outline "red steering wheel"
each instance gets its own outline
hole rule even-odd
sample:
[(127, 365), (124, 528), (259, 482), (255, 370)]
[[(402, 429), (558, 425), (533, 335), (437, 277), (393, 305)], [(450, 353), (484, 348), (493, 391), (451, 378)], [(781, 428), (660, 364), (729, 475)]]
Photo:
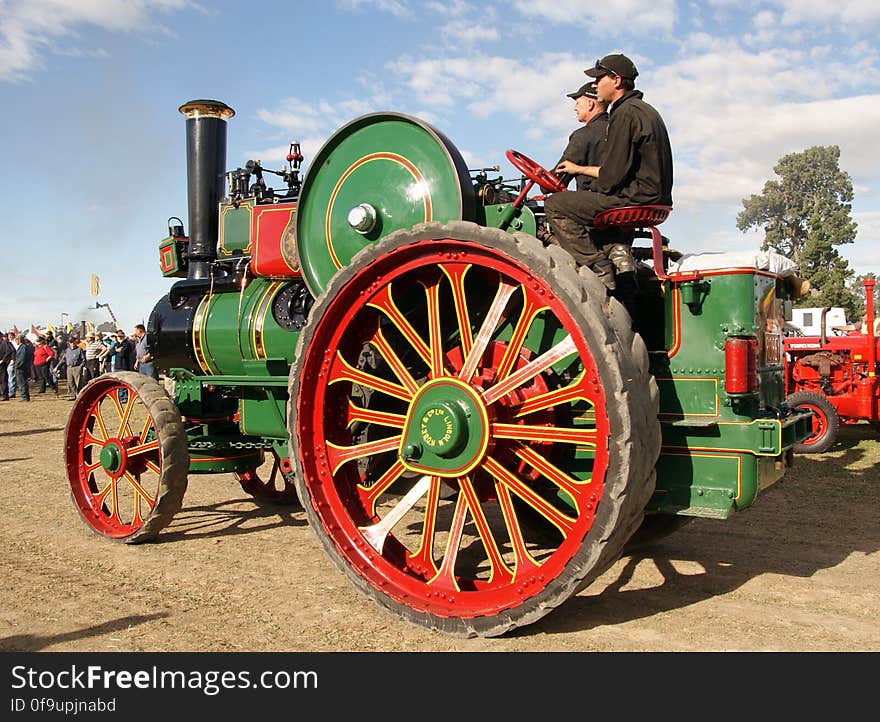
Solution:
[(509, 149), (506, 152), (506, 156), (511, 163), (528, 178), (538, 184), (545, 193), (549, 193), (565, 191), (566, 188), (558, 177), (531, 159), (515, 150)]

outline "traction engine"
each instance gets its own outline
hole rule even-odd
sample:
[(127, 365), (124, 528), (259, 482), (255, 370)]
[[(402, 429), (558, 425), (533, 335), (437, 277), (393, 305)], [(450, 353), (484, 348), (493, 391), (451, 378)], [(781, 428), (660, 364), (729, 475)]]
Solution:
[[(329, 137), (299, 181), (301, 153), (292, 143), (285, 170), (271, 171), (256, 161), (225, 174), (226, 126), (234, 111), (219, 101), (197, 100), (180, 106), (186, 118), (189, 234), (175, 217), (159, 248), (161, 270), (173, 283), (149, 316), (148, 341), (165, 383), (134, 373), (108, 373), (87, 384), (74, 404), (66, 429), (66, 462), (74, 505), (89, 528), (106, 538), (127, 543), (153, 540), (181, 508), (189, 479), (230, 472), (258, 502), (298, 504), (329, 556), (358, 590), (403, 619), (458, 636), (497, 635), (540, 618), (593, 581), (618, 558), (633, 534), (695, 516), (723, 519), (755, 502), (761, 490), (784, 476), (793, 446), (809, 434), (810, 412), (792, 413), (785, 404), (781, 326), (792, 293), (785, 279), (764, 269), (737, 266), (673, 272), (659, 225), (671, 209), (658, 207), (615, 208), (596, 221), (651, 240), (640, 266), (640, 297), (635, 318), (562, 248), (539, 240), (544, 195), (528, 196), (535, 184), (545, 193), (565, 191), (555, 176), (517, 151), (507, 153), (524, 178), (489, 177), (497, 168), (470, 171), (448, 137), (418, 118), (385, 111), (356, 118)], [(264, 180), (274, 173), (287, 187), (276, 193)]]
[(823, 310), (820, 337), (789, 336), (785, 338), (787, 404), (813, 412), (812, 430), (808, 438), (795, 446), (795, 451), (802, 453), (820, 453), (828, 450), (835, 442), (841, 423), (852, 424), (867, 421), (880, 432), (880, 385), (877, 378), (880, 343), (874, 332), (875, 309), (874, 304), (874, 279), (870, 277), (864, 280), (867, 316), (864, 333), (858, 330), (844, 336), (828, 336), (825, 321), (827, 309)]

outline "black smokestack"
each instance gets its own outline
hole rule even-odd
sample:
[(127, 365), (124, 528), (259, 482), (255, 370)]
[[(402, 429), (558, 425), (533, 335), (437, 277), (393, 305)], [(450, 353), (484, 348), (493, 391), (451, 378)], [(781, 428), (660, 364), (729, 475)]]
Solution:
[(224, 193), (224, 185), (226, 158), (226, 121), (234, 115), (234, 110), (222, 102), (214, 100), (192, 100), (179, 107), (179, 111), (186, 116), (187, 148), (188, 202), (189, 221), (188, 279), (207, 279), (210, 274), (209, 263), (216, 259), (216, 245), (218, 237), (218, 204)]

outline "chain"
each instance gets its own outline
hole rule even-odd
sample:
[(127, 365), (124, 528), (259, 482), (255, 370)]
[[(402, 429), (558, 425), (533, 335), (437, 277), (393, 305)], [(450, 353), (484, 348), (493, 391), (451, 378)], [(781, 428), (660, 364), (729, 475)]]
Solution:
[(272, 451), (272, 443), (267, 444), (264, 440), (256, 441), (224, 441), (202, 440), (194, 440), (188, 442), (188, 447), (194, 449), (233, 449), (237, 450), (244, 449), (257, 449), (267, 451)]

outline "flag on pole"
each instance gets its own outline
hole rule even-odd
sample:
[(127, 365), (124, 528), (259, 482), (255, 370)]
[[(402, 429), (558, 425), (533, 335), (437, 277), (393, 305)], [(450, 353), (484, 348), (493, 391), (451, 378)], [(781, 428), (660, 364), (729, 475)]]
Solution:
[(94, 325), (90, 322), (87, 321), (86, 324), (87, 334), (91, 334), (95, 333), (95, 329)]
[(66, 329), (65, 330), (69, 333), (73, 331), (73, 327), (71, 323), (69, 321), (66, 325)]
[(16, 325), (14, 324), (12, 329), (14, 334), (17, 336), (21, 333), (20, 332)]
[(100, 295), (100, 281), (99, 277), (95, 274), (91, 274), (91, 281), (90, 296), (96, 297)]
[(55, 331), (55, 327), (51, 324), (47, 323), (46, 326), (48, 332), (52, 332), (54, 334)]

